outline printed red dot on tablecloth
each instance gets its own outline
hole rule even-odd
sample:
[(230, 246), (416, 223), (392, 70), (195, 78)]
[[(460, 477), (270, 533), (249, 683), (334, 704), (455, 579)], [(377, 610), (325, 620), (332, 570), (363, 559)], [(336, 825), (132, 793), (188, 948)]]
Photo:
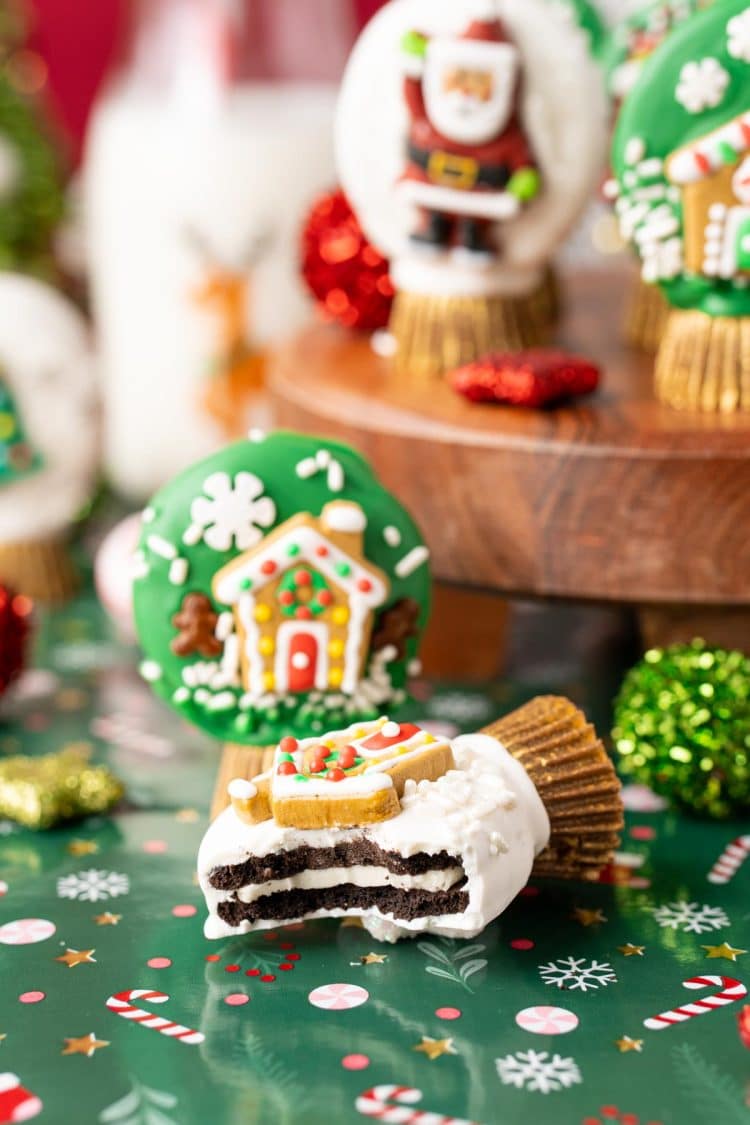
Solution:
[(269, 983), (275, 981), (276, 979), (275, 975), (271, 974), (261, 975), (261, 981), (265, 983)]
[(217, 954), (209, 954), (205, 956), (205, 961), (214, 963), (220, 961), (220, 956)]
[(256, 977), (260, 976), (260, 970), (256, 968), (246, 970), (246, 976)]
[[(290, 962), (295, 962), (301, 960), (301, 955), (298, 953), (289, 953), (285, 959)], [(284, 948), (283, 946), (280, 948)]]
[(186, 918), (194, 916), (197, 912), (197, 908), (190, 904), (179, 904), (172, 908), (172, 915), (179, 918)]
[(357, 1071), (365, 1069), (370, 1065), (370, 1058), (363, 1054), (352, 1054), (343, 1057), (341, 1061), (341, 1066), (348, 1070)]
[(278, 933), (274, 931), (270, 931), (263, 934), (264, 940), (269, 941), (275, 941), (278, 937)]
[(224, 967), (224, 971), (230, 973), (235, 973), (240, 971), (240, 966), (236, 964), (229, 964)]
[(247, 1004), (251, 998), (247, 995), (242, 993), (233, 993), (226, 996), (224, 1002), (230, 1006), (241, 1006)]
[(461, 1010), (453, 1007), (441, 1007), (435, 1010), (436, 1017), (445, 1020), (454, 1020), (460, 1018), (462, 1014)]
[(294, 944), (291, 942), (284, 942), (279, 944), (279, 948), (283, 950), (291, 950), (294, 948)]
[(518, 950), (525, 951), (531, 950), (536, 946), (533, 940), (524, 938), (512, 939), (509, 944), (511, 948)]
[(43, 991), (33, 990), (20, 994), (18, 998), (21, 1003), (26, 1004), (34, 1004), (44, 1000), (46, 995)]
[(171, 959), (166, 957), (153, 957), (147, 961), (147, 966), (154, 969), (164, 969), (170, 967), (172, 963)]
[(145, 841), (142, 846), (143, 851), (148, 854), (162, 854), (168, 851), (168, 845), (166, 841), (157, 839)]
[(637, 825), (630, 828), (630, 837), (636, 840), (646, 841), (654, 839), (656, 835), (656, 831), (653, 827), (646, 825)]
[(294, 969), (294, 965), (287, 963), (283, 963), (279, 965), (280, 971), (290, 971)]

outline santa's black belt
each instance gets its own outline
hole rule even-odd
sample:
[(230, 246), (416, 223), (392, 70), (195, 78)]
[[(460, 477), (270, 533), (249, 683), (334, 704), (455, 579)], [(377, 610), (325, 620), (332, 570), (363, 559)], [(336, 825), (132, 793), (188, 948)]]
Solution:
[(501, 189), (506, 187), (511, 177), (511, 169), (506, 165), (484, 165), (472, 157), (464, 157), (438, 150), (434, 151), (423, 150), (410, 144), (408, 148), (409, 161), (426, 171), (429, 182), (442, 186), (450, 187), (460, 190), (471, 190), (478, 187), (484, 187)]

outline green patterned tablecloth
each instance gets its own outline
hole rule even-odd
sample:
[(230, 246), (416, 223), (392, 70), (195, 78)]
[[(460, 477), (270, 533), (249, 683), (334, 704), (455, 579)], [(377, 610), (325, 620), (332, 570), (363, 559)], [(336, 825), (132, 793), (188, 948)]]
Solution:
[[(215, 747), (171, 716), (136, 679), (133, 655), (113, 641), (93, 599), (86, 597), (46, 622), (38, 638), (36, 666), (5, 706), (0, 752), (41, 752), (86, 742), (128, 782), (128, 804), (115, 816), (40, 835), (0, 822), (0, 1036), (0, 1123), (10, 1119), (10, 1105), (39, 1098), (43, 1125), (225, 1125), (386, 1121), (437, 1125), (454, 1117), (494, 1125), (605, 1125), (689, 1125), (750, 1123), (750, 1054), (738, 1036), (742, 981), (750, 978), (749, 862), (723, 885), (708, 880), (711, 868), (742, 826), (693, 824), (658, 809), (647, 793), (629, 790), (627, 827), (617, 865), (602, 885), (533, 885), (474, 943), (428, 939), (380, 947), (358, 926), (322, 922), (222, 943), (209, 943), (202, 936), (203, 908), (193, 871), (217, 761)], [(520, 694), (502, 685), (492, 699), (475, 692), (425, 689), (416, 714), (471, 730), (520, 701)], [(203, 1033), (203, 1042), (179, 1041), (107, 1008), (108, 997), (134, 988), (167, 993), (168, 1001), (141, 1000), (142, 1008)], [(687, 1003), (698, 1004), (727, 989), (726, 1004), (660, 1030), (644, 1027), (644, 1020)], [(730, 979), (685, 989), (685, 981), (711, 976)]]

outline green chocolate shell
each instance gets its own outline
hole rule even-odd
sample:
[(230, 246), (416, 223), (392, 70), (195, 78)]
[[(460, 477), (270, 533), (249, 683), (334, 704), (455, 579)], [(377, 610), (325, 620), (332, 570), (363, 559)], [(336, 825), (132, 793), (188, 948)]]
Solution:
[(746, 0), (723, 0), (696, 14), (669, 35), (651, 57), (622, 109), (613, 144), (613, 166), (620, 193), (616, 205), (624, 233), (642, 256), (645, 280), (659, 282), (672, 305), (718, 316), (750, 316), (750, 230), (730, 179), (750, 153), (750, 134), (743, 116), (750, 114), (750, 8)]
[(249, 745), (273, 745), (285, 734), (306, 737), (396, 708), (404, 701), (408, 667), (417, 655), (419, 636), (428, 618), (430, 595), (429, 554), (411, 517), (377, 479), (367, 462), (347, 445), (288, 432), (275, 432), (235, 444), (187, 470), (156, 495), (145, 512), (134, 585), (135, 616), (144, 656), (142, 675), (184, 718), (219, 739)]

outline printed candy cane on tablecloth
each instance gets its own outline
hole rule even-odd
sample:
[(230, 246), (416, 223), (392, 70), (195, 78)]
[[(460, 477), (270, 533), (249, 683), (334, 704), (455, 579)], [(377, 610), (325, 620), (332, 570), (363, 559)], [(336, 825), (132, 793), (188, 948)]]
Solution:
[(163, 1003), (169, 1000), (168, 995), (158, 991), (142, 989), (128, 989), (109, 997), (106, 1003), (108, 1009), (128, 1020), (140, 1023), (146, 1027), (152, 1028), (169, 1037), (191, 1045), (202, 1043), (205, 1037), (201, 1032), (191, 1029), (160, 1016), (155, 1015), (132, 1005), (131, 1000), (141, 999), (156, 1003)]
[(422, 1100), (422, 1090), (393, 1084), (375, 1086), (356, 1098), (355, 1107), (360, 1114), (393, 1125), (477, 1125), (477, 1123), (412, 1107)]
[(693, 1002), (662, 1013), (657, 1016), (644, 1020), (644, 1025), (651, 1030), (659, 1030), (703, 1014), (714, 1009), (728, 1005), (744, 998), (747, 994), (746, 986), (734, 978), (715, 975), (697, 976), (683, 981), (683, 987), (693, 990), (709, 987), (719, 987), (722, 991)]
[(729, 883), (750, 853), (750, 835), (739, 837), (730, 843), (716, 862), (707, 876), (708, 881), (714, 884), (723, 885)]

